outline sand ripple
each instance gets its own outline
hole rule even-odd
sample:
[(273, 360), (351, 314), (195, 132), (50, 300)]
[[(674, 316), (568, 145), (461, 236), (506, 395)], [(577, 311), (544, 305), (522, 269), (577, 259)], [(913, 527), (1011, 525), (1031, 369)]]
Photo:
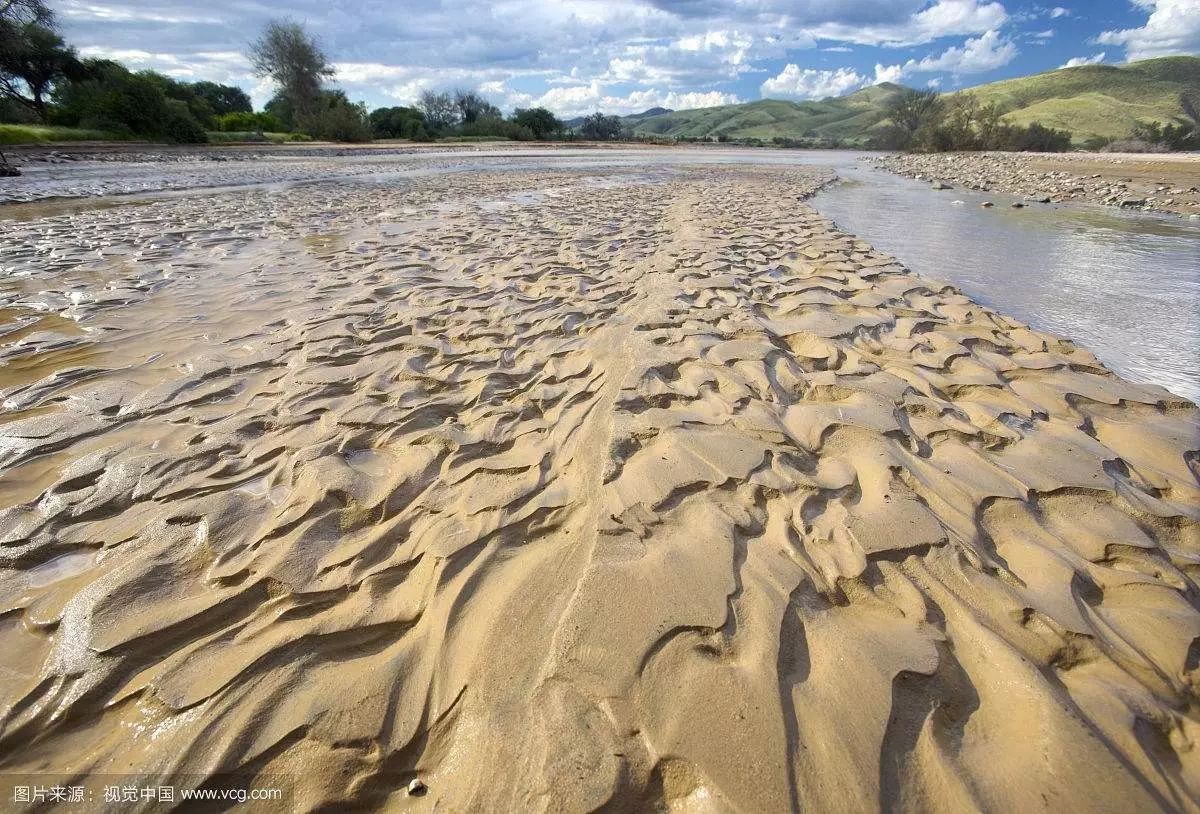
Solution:
[[(1, 244), (0, 391), (0, 770), (205, 776), (231, 770), (292, 776), (299, 806), (416, 804), (458, 811), (676, 807), (699, 810), (1197, 810), (1198, 510), (1198, 409), (1161, 389), (1124, 383), (1084, 350), (976, 305), (952, 287), (917, 277), (815, 214), (802, 200), (827, 178), (818, 172), (711, 166), (671, 170), (472, 172), (378, 184), (316, 183), (285, 194), (258, 189), (41, 218), (7, 226)], [(411, 801), (402, 789), (417, 774), (431, 791)]]

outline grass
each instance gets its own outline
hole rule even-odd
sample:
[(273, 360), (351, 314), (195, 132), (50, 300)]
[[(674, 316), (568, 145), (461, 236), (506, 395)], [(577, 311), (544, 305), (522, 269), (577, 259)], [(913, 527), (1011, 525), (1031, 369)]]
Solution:
[(57, 142), (104, 141), (121, 140), (119, 136), (102, 131), (50, 126), (15, 124), (0, 124), (0, 145), (11, 145), (34, 144)]
[(453, 143), (467, 143), (486, 142), (511, 141), (511, 139), (505, 136), (495, 135), (487, 135), (485, 136), (448, 136), (437, 139), (438, 142)]
[(1189, 122), (1180, 102), (1181, 95), (1187, 94), (1200, 102), (1200, 57), (1165, 57), (1118, 66), (1086, 65), (993, 83), (967, 90), (984, 103), (995, 102), (1011, 111), (1005, 118), (1015, 124), (1026, 125), (1033, 121), (1072, 132), (1076, 143), (1092, 137), (1125, 138), (1139, 121), (1185, 123)]
[(210, 143), (220, 144), (225, 143), (250, 142), (283, 143), (312, 141), (309, 137), (303, 134), (293, 133), (265, 132), (261, 133), (250, 131), (208, 131), (208, 136)]

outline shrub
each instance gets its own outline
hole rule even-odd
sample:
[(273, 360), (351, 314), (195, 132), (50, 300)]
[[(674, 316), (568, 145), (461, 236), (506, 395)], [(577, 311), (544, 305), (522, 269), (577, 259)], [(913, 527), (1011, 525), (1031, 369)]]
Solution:
[(350, 102), (343, 91), (337, 90), (322, 92), (314, 110), (299, 122), (301, 130), (316, 139), (347, 142), (363, 142), (370, 141), (372, 137), (371, 130), (364, 105)]
[(411, 107), (396, 106), (376, 109), (370, 113), (369, 120), (372, 132), (375, 138), (396, 139), (416, 139), (418, 132), (424, 132), (424, 116), (419, 109)]
[(55, 109), (51, 117), (53, 124), (104, 131), (125, 137), (158, 138), (176, 141), (201, 142), (207, 140), (205, 131), (185, 101), (168, 98), (159, 82), (150, 77), (131, 73), (118, 63), (105, 60), (91, 60), (85, 64), (86, 78), (62, 84), (54, 91)]
[(287, 129), (281, 121), (270, 113), (264, 112), (257, 113), (249, 112), (232, 112), (216, 117), (216, 130), (223, 132), (283, 132)]

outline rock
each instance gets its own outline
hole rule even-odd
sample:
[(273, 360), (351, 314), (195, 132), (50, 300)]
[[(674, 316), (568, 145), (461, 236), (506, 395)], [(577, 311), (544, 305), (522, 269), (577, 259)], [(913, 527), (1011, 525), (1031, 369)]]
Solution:
[(1147, 203), (1145, 199), (1129, 198), (1124, 198), (1119, 201), (1118, 205), (1122, 208), (1142, 207)]
[(15, 166), (5, 163), (0, 163), (0, 177), (17, 177), (21, 175), (20, 170)]
[(985, 201), (981, 203), (981, 207), (986, 208), (990, 208), (994, 206), (993, 202), (989, 201)]
[(427, 788), (423, 782), (418, 778), (414, 778), (407, 786), (407, 792), (409, 796), (417, 797), (422, 796), (426, 793)]
[(934, 181), (931, 186), (932, 189), (937, 190), (948, 190), (953, 188), (951, 186), (941, 181)]
[(1024, 208), (1025, 204), (1020, 201), (1016, 201), (1011, 204), (1011, 208)]
[(1052, 202), (1050, 196), (1036, 196), (1034, 197), (1028, 197), (1027, 200), (1033, 202), (1045, 204)]

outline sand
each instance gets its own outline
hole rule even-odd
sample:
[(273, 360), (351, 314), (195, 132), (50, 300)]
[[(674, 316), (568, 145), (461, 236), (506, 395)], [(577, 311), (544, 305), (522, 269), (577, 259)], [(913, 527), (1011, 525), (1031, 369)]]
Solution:
[(1121, 381), (1086, 351), (991, 311), (840, 232), (803, 201), (829, 174), (745, 166), (447, 173), (378, 184), (339, 182), (222, 192), (4, 222), (0, 362), (0, 772), (147, 773), (165, 782), (234, 771), (289, 780), (294, 808), (495, 811), (679, 810), (684, 811), (1200, 811), (1197, 702), (1200, 413), (1163, 389)]

